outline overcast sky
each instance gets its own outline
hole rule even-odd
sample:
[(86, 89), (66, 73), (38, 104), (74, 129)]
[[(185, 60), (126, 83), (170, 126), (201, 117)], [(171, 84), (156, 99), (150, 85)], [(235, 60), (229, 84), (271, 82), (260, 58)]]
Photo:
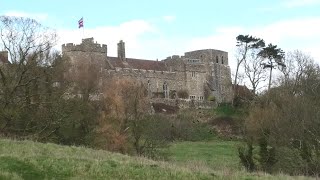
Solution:
[[(248, 34), (263, 38), (266, 42), (275, 44), (287, 52), (296, 49), (304, 51), (320, 62), (320, 0), (270, 0), (266, 1), (248, 0), (236, 1), (226, 0), (222, 1), (208, 0), (162, 0), (158, 1), (152, 0), (117, 0), (107, 1), (92, 0), (88, 1), (62, 0), (47, 1), (43, 0), (0, 0), (0, 15), (20, 16), (33, 18), (45, 25), (56, 29), (59, 35), (58, 48), (64, 43), (79, 43), (83, 37), (94, 37), (98, 43), (108, 44), (108, 55), (116, 56), (116, 44), (121, 39), (126, 42), (126, 57), (160, 60), (172, 55), (182, 55), (187, 51), (212, 48), (229, 52), (230, 65), (233, 70), (235, 62), (234, 58), (236, 41), (236, 36), (240, 34)], [(82, 16), (84, 20), (84, 29), (78, 29), (78, 21)]]

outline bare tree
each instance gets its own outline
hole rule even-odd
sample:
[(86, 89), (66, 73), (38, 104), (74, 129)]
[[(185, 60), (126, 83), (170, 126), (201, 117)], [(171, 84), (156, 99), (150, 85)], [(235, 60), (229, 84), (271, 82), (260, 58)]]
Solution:
[(265, 46), (264, 40), (259, 38), (254, 37), (249, 35), (240, 35), (236, 37), (238, 50), (237, 54), (238, 56), (237, 61), (237, 65), (234, 79), (234, 83), (235, 87), (237, 85), (237, 81), (239, 69), (241, 64), (246, 60), (252, 49), (255, 49), (260, 48)]
[(253, 94), (256, 94), (256, 91), (259, 90), (259, 86), (261, 85), (261, 82), (265, 81), (267, 77), (264, 69), (262, 65), (261, 64), (263, 63), (263, 59), (258, 56), (257, 57), (259, 49), (254, 49), (256, 50), (252, 50), (252, 52), (250, 56), (246, 59), (244, 61), (243, 65), (244, 69), (244, 73), (246, 77), (249, 81), (250, 82)]
[(49, 54), (56, 41), (56, 33), (50, 29), (44, 27), (33, 19), (13, 17), (1, 16), (0, 19), (0, 33), (1, 45), (9, 55), (9, 65), (0, 67), (0, 69), (1, 97), (3, 108), (6, 108), (9, 104), (16, 103), (15, 101), (22, 101), (17, 98), (16, 94), (19, 90), (24, 89), (31, 83), (39, 79), (39, 76), (30, 76), (28, 73), (38, 65), (44, 65), (45, 59), (50, 58)]
[(52, 55), (51, 50), (56, 41), (56, 32), (43, 26), (34, 20), (27, 18), (0, 16), (0, 47), (9, 54), (9, 61), (0, 66), (0, 124), (1, 132), (13, 132), (17, 135), (26, 135), (31, 132), (40, 134), (49, 128), (51, 120), (45, 121), (44, 118), (40, 121), (36, 123), (37, 119), (35, 118), (42, 111), (38, 108), (44, 108), (48, 103), (49, 97), (53, 94), (54, 88), (51, 84), (59, 78), (53, 76), (57, 74), (55, 67), (62, 65), (55, 60), (59, 59), (60, 55)]
[(291, 89), (291, 92), (294, 94), (298, 93), (297, 91), (301, 85), (301, 80), (304, 76), (304, 73), (307, 68), (312, 64), (313, 60), (310, 56), (298, 50), (296, 50), (292, 52), (289, 52), (283, 62), (285, 64), (285, 68), (280, 69), (283, 75), (281, 78), (281, 83)]

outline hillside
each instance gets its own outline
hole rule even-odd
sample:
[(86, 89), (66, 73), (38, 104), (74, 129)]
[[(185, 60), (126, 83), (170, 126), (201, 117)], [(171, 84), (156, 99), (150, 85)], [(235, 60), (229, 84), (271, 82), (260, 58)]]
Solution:
[[(121, 154), (81, 147), (76, 147), (62, 146), (54, 144), (45, 144), (28, 141), (16, 141), (5, 139), (0, 139), (0, 179), (31, 179), (35, 180), (40, 179), (254, 179), (258, 178), (267, 179), (292, 179), (292, 177), (282, 175), (278, 176), (272, 176), (264, 174), (248, 174), (243, 171), (236, 171), (224, 170), (214, 171), (209, 168), (196, 165), (193, 167), (189, 165), (185, 166), (179, 162), (179, 166), (168, 162), (153, 161), (143, 158), (126, 156)], [(303, 176), (297, 179), (304, 179)]]

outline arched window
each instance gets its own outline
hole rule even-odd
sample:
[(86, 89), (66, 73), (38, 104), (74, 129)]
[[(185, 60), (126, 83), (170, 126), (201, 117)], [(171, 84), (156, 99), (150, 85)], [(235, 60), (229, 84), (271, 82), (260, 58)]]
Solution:
[(221, 63), (224, 64), (224, 59), (222, 55), (221, 59)]
[(216, 63), (219, 63), (218, 56), (216, 56)]
[(164, 82), (163, 87), (164, 94), (165, 98), (169, 98), (169, 93), (168, 86), (167, 82)]

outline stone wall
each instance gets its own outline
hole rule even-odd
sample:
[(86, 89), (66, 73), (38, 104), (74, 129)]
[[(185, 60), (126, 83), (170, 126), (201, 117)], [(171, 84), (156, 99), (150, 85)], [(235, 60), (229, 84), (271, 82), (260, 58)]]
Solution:
[(195, 108), (196, 109), (211, 109), (218, 106), (216, 102), (208, 101), (190, 100), (189, 98), (188, 100), (184, 99), (171, 99), (157, 98), (153, 98), (152, 100), (151, 98), (151, 103), (161, 103), (169, 105), (174, 107), (178, 107), (181, 109)]
[(103, 44), (94, 43), (94, 39), (92, 38), (86, 38), (88, 39), (83, 39), (81, 44), (77, 45), (76, 45), (72, 43), (63, 44), (62, 47), (62, 52), (78, 51), (85, 52), (96, 52), (103, 53), (107, 54), (107, 45)]
[[(162, 61), (165, 63), (166, 71), (147, 70), (130, 68), (126, 62), (124, 42), (120, 40), (118, 51), (118, 59), (115, 59), (116, 62), (127, 64), (125, 66), (113, 67), (107, 57), (107, 45), (94, 43), (93, 38), (87, 38), (89, 39), (84, 39), (80, 45), (66, 44), (62, 46), (63, 55), (70, 57), (72, 64), (78, 64), (93, 63), (100, 67), (104, 74), (104, 77), (110, 76), (115, 77), (131, 77), (140, 80), (147, 88), (151, 97), (158, 93), (159, 94), (163, 93), (167, 95), (166, 98), (177, 98), (172, 95), (180, 90), (184, 90), (188, 92), (190, 98), (196, 100), (193, 102), (198, 102), (198, 100), (206, 100), (205, 89), (210, 89), (209, 95), (215, 96), (218, 103), (219, 102), (231, 102), (232, 98), (232, 92), (230, 67), (228, 65), (228, 53), (224, 51), (209, 49), (187, 52), (182, 56), (175, 55), (169, 57)], [(180, 106), (184, 106), (185, 102)], [(169, 94), (163, 92), (165, 91)]]

